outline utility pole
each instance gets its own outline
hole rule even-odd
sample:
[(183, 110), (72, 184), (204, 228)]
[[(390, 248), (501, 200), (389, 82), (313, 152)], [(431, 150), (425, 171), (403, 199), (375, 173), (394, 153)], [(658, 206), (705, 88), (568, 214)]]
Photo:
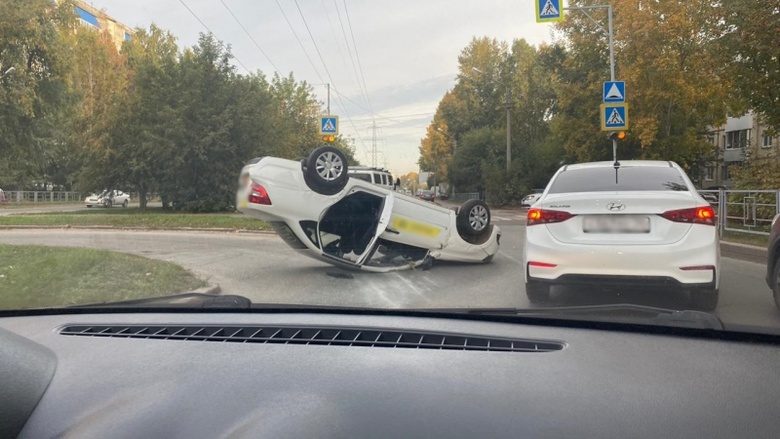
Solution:
[[(511, 110), (512, 106), (511, 101), (511, 91), (509, 85), (503, 83), (491, 78), (485, 78), (489, 81), (505, 87), (506, 111), (507, 117), (506, 140), (506, 171), (509, 172), (511, 167)], [(473, 66), (471, 70), (483, 76), (484, 72)]]
[(376, 131), (376, 125), (375, 120), (372, 124), (372, 149), (371, 153), (372, 167), (376, 167), (377, 165), (377, 145), (376, 140), (377, 142)]
[(506, 169), (507, 173), (510, 172), (512, 156), (511, 155), (511, 107), (512, 109), (511, 100), (511, 95), (510, 88), (506, 85), (506, 114), (507, 118), (506, 141), (506, 162), (507, 160)]
[[(564, 10), (579, 11), (583, 12), (601, 31), (608, 34), (610, 65), (610, 80), (614, 82), (615, 78), (614, 44), (613, 39), (613, 11), (611, 5), (596, 5), (592, 6), (574, 7), (564, 8)], [(606, 30), (586, 12), (594, 9), (607, 9), (608, 15), (608, 29)], [(614, 162), (617, 162), (617, 139), (613, 138), (612, 140), (613, 148), (613, 158)]]

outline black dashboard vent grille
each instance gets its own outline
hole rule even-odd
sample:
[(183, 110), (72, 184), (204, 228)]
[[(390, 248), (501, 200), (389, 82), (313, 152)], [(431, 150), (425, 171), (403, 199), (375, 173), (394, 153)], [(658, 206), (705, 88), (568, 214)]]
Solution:
[(60, 330), (60, 334), (72, 336), (128, 338), (193, 341), (290, 344), (341, 346), (451, 350), (510, 352), (549, 352), (563, 350), (563, 343), (552, 341), (483, 337), (449, 333), (397, 331), (370, 329), (328, 327), (256, 326), (233, 325), (225, 326), (214, 325), (202, 326), (183, 325), (169, 326), (124, 325), (67, 325)]

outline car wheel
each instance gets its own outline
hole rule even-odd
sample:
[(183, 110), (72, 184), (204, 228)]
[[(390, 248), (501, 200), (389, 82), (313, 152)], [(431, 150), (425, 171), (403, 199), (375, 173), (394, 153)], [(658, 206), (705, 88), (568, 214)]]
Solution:
[(334, 147), (330, 146), (323, 146), (313, 151), (308, 158), (305, 165), (302, 167), (307, 185), (315, 192), (325, 195), (332, 195), (338, 193), (345, 187), (348, 180), (348, 166), (346, 157), (341, 151)]
[(714, 310), (717, 306), (719, 298), (719, 290), (706, 288), (708, 289), (691, 290), (691, 301), (693, 306), (698, 309), (708, 311)]
[(527, 281), (525, 285), (526, 289), (526, 294), (530, 302), (535, 304), (538, 303), (543, 303), (549, 301), (550, 297), (550, 285), (548, 284), (536, 281)]
[(91, 205), (86, 205), (87, 208), (91, 208), (93, 206)]
[(122, 203), (122, 207), (124, 208), (128, 207), (129, 202), (130, 201), (126, 200)]
[(773, 273), (773, 281), (774, 283), (772, 288), (775, 302), (777, 308), (780, 309), (780, 257), (775, 262)]
[(456, 223), (458, 230), (461, 235), (478, 236), (488, 231), (491, 217), (487, 204), (480, 200), (468, 200), (458, 210)]

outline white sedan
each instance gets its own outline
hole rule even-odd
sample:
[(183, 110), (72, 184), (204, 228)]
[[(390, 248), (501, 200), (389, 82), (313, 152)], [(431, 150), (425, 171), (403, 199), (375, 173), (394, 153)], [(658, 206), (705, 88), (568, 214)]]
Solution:
[(542, 196), (528, 212), (524, 252), (524, 267), (527, 296), (532, 303), (548, 300), (551, 286), (560, 284), (660, 286), (689, 291), (695, 307), (711, 310), (717, 306), (720, 272), (720, 247), (713, 209), (701, 196), (683, 170), (676, 163), (663, 161), (626, 161), (618, 163), (605, 162), (570, 165), (560, 168), (550, 181)]
[(268, 157), (251, 160), (241, 171), (236, 203), (238, 210), (253, 217), (267, 221), (288, 245), (304, 254), (337, 266), (382, 272), (421, 266), (426, 269), (436, 260), (480, 263), (489, 262), (498, 251), (500, 229), (490, 223), (490, 212), (486, 204), (478, 200), (469, 200), (455, 211), (383, 188), (357, 178), (349, 178), (346, 157), (337, 149), (329, 145), (314, 150), (307, 159), (297, 161)]
[(130, 195), (118, 190), (108, 191), (110, 190), (105, 190), (98, 194), (92, 194), (86, 198), (84, 202), (86, 207), (90, 208), (94, 206), (99, 206), (108, 208), (114, 206), (128, 207), (130, 200)]
[(530, 207), (541, 197), (541, 193), (533, 193), (535, 194), (530, 194), (524, 197), (522, 201), (521, 202), (521, 206), (526, 207)]

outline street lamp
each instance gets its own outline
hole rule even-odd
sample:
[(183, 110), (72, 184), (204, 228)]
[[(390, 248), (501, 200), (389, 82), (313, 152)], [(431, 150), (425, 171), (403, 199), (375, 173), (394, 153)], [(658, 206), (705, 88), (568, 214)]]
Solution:
[(17, 70), (13, 66), (9, 68), (1, 75), (0, 74), (0, 78), (2, 78), (9, 74), (13, 73)]
[[(453, 144), (453, 157), (457, 149), (457, 139), (439, 127), (436, 127), (436, 130), (445, 136), (452, 140)], [(455, 191), (455, 187), (453, 182), (452, 184), (452, 192), (454, 195)]]
[[(506, 166), (507, 174), (510, 170), (511, 166), (511, 106), (512, 108), (510, 90), (509, 86), (491, 78), (486, 78), (487, 80), (502, 86), (505, 87), (506, 113), (507, 120), (506, 137), (506, 150), (507, 162)], [(484, 72), (473, 66), (471, 70), (483, 76)]]

